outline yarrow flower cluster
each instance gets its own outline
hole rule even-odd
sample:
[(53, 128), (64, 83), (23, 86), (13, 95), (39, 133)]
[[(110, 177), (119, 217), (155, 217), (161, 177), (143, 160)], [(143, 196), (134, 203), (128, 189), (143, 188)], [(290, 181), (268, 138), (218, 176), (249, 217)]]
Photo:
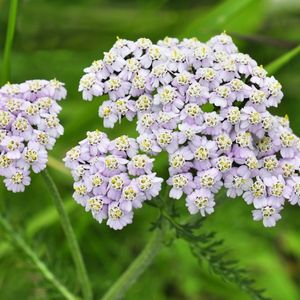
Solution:
[(100, 223), (107, 218), (107, 225), (116, 230), (121, 229), (128, 224), (132, 222), (134, 209), (142, 207), (143, 201), (150, 200), (158, 195), (161, 189), (161, 184), (163, 180), (155, 175), (152, 170), (153, 164), (153, 159), (146, 155), (139, 152), (139, 148), (137, 143), (133, 138), (123, 135), (112, 141), (110, 141), (105, 133), (99, 131), (87, 132), (87, 137), (76, 146), (68, 151), (64, 160), (66, 165), (71, 171), (74, 181), (74, 192), (73, 197), (80, 205), (84, 206), (86, 211), (90, 211), (95, 219)]
[(280, 84), (273, 76), (269, 77), (266, 70), (247, 54), (240, 53), (229, 35), (223, 33), (204, 43), (194, 38), (180, 41), (175, 38), (165, 38), (154, 45), (149, 39), (143, 38), (133, 41), (118, 39), (109, 52), (105, 52), (103, 59), (94, 61), (90, 67), (84, 69), (85, 74), (81, 79), (79, 87), (84, 99), (89, 101), (98, 96), (107, 95), (109, 100), (103, 102), (99, 109), (99, 116), (104, 119), (104, 127), (112, 127), (124, 117), (130, 120), (137, 119), (138, 142), (141, 150), (148, 154), (155, 155), (162, 151), (168, 151), (170, 177), (166, 182), (171, 186), (170, 197), (178, 199), (185, 195), (186, 205), (191, 214), (199, 213), (204, 216), (214, 211), (216, 193), (224, 186), (227, 190), (227, 197), (242, 196), (246, 203), (254, 206), (253, 215), (254, 220), (262, 220), (265, 226), (274, 226), (285, 203), (300, 204), (300, 178), (299, 174), (300, 154), (300, 142), (290, 128), (288, 119), (272, 115), (267, 109), (278, 105), (283, 97)]
[(58, 116), (61, 108), (57, 102), (66, 97), (66, 90), (63, 84), (55, 79), (50, 81), (44, 80), (32, 80), (19, 84), (12, 84), (8, 83), (0, 88), (0, 175), (5, 177), (4, 182), (7, 190), (14, 192), (23, 192), (26, 186), (30, 185), (30, 169), (37, 173), (45, 169), (48, 158), (46, 151), (52, 149), (58, 137), (63, 134), (63, 128), (59, 121)]

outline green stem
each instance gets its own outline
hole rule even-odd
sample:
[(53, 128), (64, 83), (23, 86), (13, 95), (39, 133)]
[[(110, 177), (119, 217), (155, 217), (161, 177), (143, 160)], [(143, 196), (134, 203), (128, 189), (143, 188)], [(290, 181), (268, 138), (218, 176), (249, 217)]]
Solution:
[(51, 194), (58, 213), (60, 218), (61, 224), (65, 233), (69, 246), (77, 271), (79, 280), (81, 284), (82, 291), (84, 296), (84, 299), (89, 300), (93, 299), (92, 292), (90, 283), (84, 263), (80, 249), (78, 244), (71, 224), (67, 214), (64, 207), (63, 201), (57, 188), (52, 178), (46, 169), (42, 173), (48, 188)]
[(62, 174), (67, 176), (70, 177), (70, 173), (63, 163), (59, 160), (51, 156), (48, 156), (48, 163), (47, 161), (48, 166), (49, 166), (58, 171)]
[(76, 300), (77, 298), (63, 285), (57, 280), (55, 276), (48, 268), (39, 258), (26, 242), (23, 240), (21, 236), (14, 231), (12, 227), (9, 223), (4, 217), (0, 215), (0, 223), (14, 244), (26, 254), (32, 261), (36, 267), (42, 274), (45, 278), (47, 280), (68, 300)]
[(143, 273), (151, 263), (155, 257), (159, 252), (163, 245), (163, 229), (157, 228), (153, 233), (150, 239), (143, 250), (139, 255), (131, 264), (128, 268), (118, 279), (111, 287), (101, 299), (104, 300), (113, 300), (122, 299), (127, 291), (137, 280)]
[[(133, 262), (128, 268), (118, 279), (111, 287), (101, 299), (102, 300), (117, 300), (123, 298), (128, 289), (132, 286), (151, 263), (155, 257), (159, 252), (163, 245), (163, 240), (165, 228), (165, 224), (161, 224), (163, 229), (157, 228), (154, 232), (151, 238), (145, 247), (137, 258)], [(164, 218), (168, 220), (176, 229), (182, 230), (181, 226), (169, 215), (165, 208), (163, 199), (168, 199), (169, 186), (168, 188), (167, 186), (163, 198), (159, 198), (164, 206), (160, 207), (161, 214)], [(224, 195), (220, 192), (220, 196)]]
[(18, 0), (11, 0), (10, 3), (9, 15), (8, 24), (5, 43), (4, 52), (2, 71), (1, 78), (1, 84), (5, 84), (9, 79), (10, 75), (10, 69), (11, 53), (13, 42), (15, 31), (16, 20), (17, 14), (18, 4)]

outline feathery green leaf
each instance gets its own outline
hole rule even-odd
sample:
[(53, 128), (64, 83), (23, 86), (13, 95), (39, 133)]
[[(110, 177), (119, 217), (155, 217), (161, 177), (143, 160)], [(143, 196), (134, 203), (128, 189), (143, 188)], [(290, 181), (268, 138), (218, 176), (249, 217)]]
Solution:
[(24, 240), (12, 227), (6, 218), (0, 215), (0, 223), (12, 242), (20, 249), (30, 258), (34, 265), (42, 274), (61, 294), (65, 298), (69, 300), (75, 300), (78, 298), (72, 294), (56, 277), (40, 259), (36, 253), (30, 247)]
[(208, 233), (200, 234), (196, 232), (199, 228), (199, 224), (193, 225), (192, 223), (180, 224), (176, 221), (165, 211), (163, 211), (164, 217), (168, 220), (170, 225), (175, 229), (176, 236), (184, 240), (188, 243), (193, 254), (198, 260), (201, 263), (206, 262), (212, 270), (215, 273), (226, 281), (234, 284), (251, 296), (253, 299), (260, 300), (267, 300), (268, 298), (263, 295), (264, 289), (257, 289), (254, 285), (256, 280), (250, 278), (246, 270), (242, 268), (240, 268), (237, 261), (228, 258), (227, 252), (222, 249), (223, 241), (215, 238), (215, 233), (212, 232)]

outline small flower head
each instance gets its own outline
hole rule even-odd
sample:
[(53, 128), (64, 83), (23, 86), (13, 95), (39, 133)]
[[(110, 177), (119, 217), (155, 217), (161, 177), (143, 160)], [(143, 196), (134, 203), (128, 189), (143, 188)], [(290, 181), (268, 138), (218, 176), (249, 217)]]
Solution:
[(48, 159), (47, 150), (52, 149), (55, 143), (57, 138), (63, 134), (63, 128), (58, 118), (61, 108), (58, 102), (66, 97), (66, 91), (63, 83), (54, 79), (49, 81), (45, 80), (32, 80), (19, 84), (7, 84), (0, 88), (0, 174), (5, 177), (4, 181), (7, 189), (13, 192), (23, 192), (26, 186), (30, 185), (30, 169), (37, 173), (45, 169)]
[(145, 154), (139, 153), (139, 149), (135, 140), (124, 135), (110, 141), (106, 134), (97, 130), (92, 132), (87, 132), (87, 137), (76, 146), (68, 151), (64, 160), (66, 165), (71, 171), (74, 181), (74, 192), (73, 197), (78, 203), (85, 207), (86, 211), (91, 211), (94, 218), (100, 222), (107, 219), (107, 225), (114, 229), (121, 229), (128, 224), (132, 222), (134, 209), (142, 207), (143, 201), (150, 200), (158, 195), (161, 189), (161, 185), (162, 179), (158, 177), (152, 172), (153, 164), (153, 160)]

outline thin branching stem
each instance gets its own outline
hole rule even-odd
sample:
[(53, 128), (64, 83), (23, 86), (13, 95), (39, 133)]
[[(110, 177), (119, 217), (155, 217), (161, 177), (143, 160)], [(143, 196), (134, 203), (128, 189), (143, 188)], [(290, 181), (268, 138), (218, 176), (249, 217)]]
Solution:
[(107, 292), (100, 300), (115, 300), (122, 299), (127, 291), (138, 279), (152, 262), (161, 249), (163, 245), (164, 229), (160, 228), (156, 228), (153, 232), (151, 237), (145, 247), (135, 260), (131, 264), (127, 269), (115, 282)]
[(51, 176), (46, 169), (42, 173), (53, 200), (56, 208), (59, 215), (61, 224), (69, 244), (70, 251), (74, 261), (77, 270), (78, 276), (81, 286), (82, 291), (84, 296), (84, 299), (89, 300), (93, 299), (91, 285), (89, 280), (85, 266), (79, 246), (74, 232), (68, 216), (64, 207), (63, 201), (58, 190), (56, 185)]
[(71, 293), (56, 277), (40, 259), (27, 243), (24, 240), (12, 227), (10, 223), (0, 214), (0, 223), (12, 242), (16, 246), (26, 254), (31, 260), (35, 266), (41, 273), (44, 277), (47, 280), (51, 283), (64, 298), (70, 300), (74, 300), (79, 299)]
[(10, 68), (11, 54), (15, 32), (17, 14), (18, 6), (18, 0), (11, 0), (10, 3), (9, 15), (8, 24), (5, 43), (3, 60), (1, 76), (1, 84), (2, 84), (6, 83), (9, 79), (10, 75)]

